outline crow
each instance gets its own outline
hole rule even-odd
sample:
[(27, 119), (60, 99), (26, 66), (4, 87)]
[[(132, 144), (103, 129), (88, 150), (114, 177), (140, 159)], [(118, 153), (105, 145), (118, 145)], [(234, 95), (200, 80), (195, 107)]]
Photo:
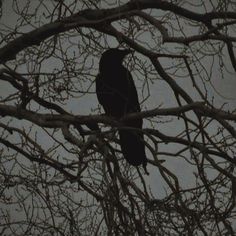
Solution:
[[(140, 112), (140, 105), (138, 99), (137, 91), (131, 74), (122, 64), (124, 57), (133, 51), (126, 49), (122, 49), (113, 48), (109, 49), (102, 54), (99, 64), (99, 73), (96, 78), (96, 92), (99, 103), (103, 106), (106, 115), (115, 117), (116, 118), (120, 118), (129, 113), (136, 112)], [(133, 130), (124, 129), (120, 129), (119, 132), (121, 150), (125, 159), (126, 159), (128, 163), (134, 166), (138, 166), (142, 164), (146, 172), (147, 159), (145, 153), (145, 148), (143, 134), (140, 132), (136, 132)], [(124, 125), (128, 127), (142, 129), (142, 119), (136, 119), (134, 120), (126, 121)]]

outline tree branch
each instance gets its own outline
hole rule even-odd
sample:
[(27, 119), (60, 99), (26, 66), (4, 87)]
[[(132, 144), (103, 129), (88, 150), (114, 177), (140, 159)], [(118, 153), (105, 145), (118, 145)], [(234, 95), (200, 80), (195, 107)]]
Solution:
[(218, 109), (213, 108), (209, 108), (203, 105), (205, 103), (199, 102), (194, 102), (187, 105), (179, 107), (171, 108), (167, 108), (161, 109), (157, 108), (152, 110), (144, 111), (136, 113), (129, 114), (123, 117), (120, 122), (116, 119), (107, 116), (101, 115), (83, 115), (61, 114), (42, 114), (13, 106), (0, 104), (0, 116), (9, 116), (14, 117), (18, 119), (24, 119), (32, 122), (42, 127), (53, 128), (64, 127), (65, 124), (76, 124), (99, 123), (103, 123), (109, 125), (118, 127), (121, 126), (123, 121), (135, 119), (140, 118), (145, 118), (157, 116), (175, 116), (179, 117), (183, 113), (190, 111), (194, 111), (202, 116), (209, 117), (216, 119), (218, 118), (227, 120), (236, 121), (236, 114), (231, 114)]
[(0, 49), (0, 63), (4, 63), (15, 58), (16, 54), (28, 47), (35, 45), (39, 45), (43, 41), (48, 38), (54, 35), (79, 27), (95, 27), (99, 25), (101, 27), (114, 21), (125, 18), (129, 15), (135, 15), (137, 10), (144, 10), (150, 8), (156, 9), (160, 9), (165, 11), (169, 11), (186, 18), (199, 22), (206, 24), (210, 22), (211, 20), (221, 18), (225, 19), (226, 18), (236, 19), (236, 12), (214, 12), (203, 14), (196, 13), (168, 2), (159, 0), (160, 1), (152, 0), (138, 0), (136, 1), (131, 1), (121, 6), (109, 9), (99, 9), (92, 10), (88, 9), (84, 10), (65, 18), (60, 21), (56, 21), (52, 23), (46, 24), (30, 32), (26, 33), (14, 40), (10, 42), (5, 46)]

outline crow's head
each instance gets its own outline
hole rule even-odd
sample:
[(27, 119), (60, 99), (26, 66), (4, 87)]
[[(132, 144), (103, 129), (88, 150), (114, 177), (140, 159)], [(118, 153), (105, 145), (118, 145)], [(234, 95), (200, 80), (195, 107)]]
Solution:
[(123, 60), (126, 55), (133, 52), (132, 50), (128, 49), (123, 49), (123, 50), (116, 48), (111, 48), (113, 49), (109, 49), (103, 53), (100, 61), (99, 68), (100, 66), (100, 71), (104, 68), (113, 68), (121, 65)]

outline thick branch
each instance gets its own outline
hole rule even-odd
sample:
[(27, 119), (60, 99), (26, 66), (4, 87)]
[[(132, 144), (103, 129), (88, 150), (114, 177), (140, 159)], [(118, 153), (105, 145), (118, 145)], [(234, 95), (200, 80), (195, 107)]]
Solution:
[(127, 15), (135, 15), (135, 12), (149, 8), (160, 9), (165, 11), (169, 11), (181, 16), (189, 19), (207, 24), (209, 22), (213, 19), (222, 18), (229, 18), (236, 19), (236, 13), (232, 12), (213, 12), (205, 14), (201, 14), (193, 12), (183, 8), (171, 3), (165, 1), (147, 0), (138, 0), (136, 1), (132, 1), (122, 6), (109, 9), (101, 9), (89, 10), (91, 9), (84, 10), (78, 13), (65, 18), (62, 20), (47, 24), (32, 31), (24, 34), (18, 38), (12, 41), (2, 48), (0, 50), (0, 63), (4, 63), (9, 60), (14, 59), (17, 53), (28, 47), (35, 45), (39, 45), (41, 42), (50, 37), (77, 27), (95, 27), (99, 25), (102, 26), (117, 20), (127, 17)]
[(147, 111), (137, 113), (133, 113), (126, 116), (122, 118), (120, 122), (114, 118), (102, 115), (84, 115), (60, 114), (42, 114), (35, 112), (19, 108), (13, 106), (0, 104), (0, 116), (9, 116), (14, 117), (18, 119), (24, 119), (43, 127), (52, 128), (64, 127), (65, 124), (78, 124), (97, 123), (102, 123), (107, 124), (113, 126), (121, 126), (123, 121), (135, 119), (140, 118), (144, 118), (158, 116), (178, 116), (184, 112), (193, 111), (197, 113), (202, 116), (210, 117), (216, 119), (222, 119), (236, 121), (236, 114), (230, 114), (226, 112), (213, 108), (209, 108), (204, 106), (202, 102), (196, 102), (184, 106), (172, 108), (159, 109), (159, 108)]

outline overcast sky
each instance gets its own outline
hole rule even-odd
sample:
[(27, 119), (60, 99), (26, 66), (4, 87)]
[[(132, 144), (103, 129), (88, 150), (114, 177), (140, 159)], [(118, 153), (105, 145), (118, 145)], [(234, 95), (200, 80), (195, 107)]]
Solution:
[[(230, 61), (228, 59), (228, 55), (224, 59), (229, 61), (224, 61), (228, 66), (229, 73), (225, 73), (224, 79), (221, 78), (219, 66), (215, 63), (212, 70), (211, 83), (207, 84), (209, 98), (214, 97), (214, 103), (216, 107), (220, 107), (224, 103), (228, 104), (227, 108), (232, 109), (236, 109), (236, 75), (232, 68)], [(160, 105), (164, 108), (173, 106), (177, 103), (174, 102), (174, 95), (165, 81), (160, 79), (151, 84), (150, 85), (150, 95), (146, 101), (142, 105), (142, 109), (153, 109)], [(85, 115), (86, 114), (96, 114), (97, 110), (93, 110), (98, 107), (98, 102), (95, 94), (88, 94), (90, 95), (84, 96), (77, 100), (69, 101), (65, 106), (67, 110), (75, 114)], [(184, 162), (174, 158), (169, 158), (164, 165), (174, 171), (179, 178), (180, 182), (184, 180), (186, 185), (191, 184), (191, 177), (186, 179), (186, 176), (193, 176), (193, 170), (186, 167)], [(162, 179), (157, 171), (148, 165), (148, 169), (151, 174), (150, 176), (145, 176), (146, 180), (150, 183), (151, 188), (159, 199), (160, 198), (165, 195), (163, 184), (160, 180)], [(17, 22), (14, 14), (11, 9), (11, 1), (5, 0), (3, 6), (3, 15), (0, 21), (3, 24), (10, 26), (14, 26)], [(175, 78), (178, 83), (182, 87), (194, 98), (194, 90), (190, 78)], [(180, 129), (178, 121), (176, 119), (176, 123), (169, 123), (164, 127), (160, 125), (160, 130), (164, 131), (166, 134), (176, 132)], [(0, 81), (0, 94), (3, 95), (11, 93), (13, 89), (9, 85)], [(142, 100), (142, 93), (141, 88), (142, 82), (138, 81), (134, 71), (133, 75), (137, 87), (140, 100)], [(112, 39), (108, 39), (112, 41), (108, 43), (113, 47), (118, 45), (118, 43)], [(47, 68), (53, 68), (56, 64), (47, 64)], [(21, 126), (21, 121), (17, 121), (14, 125)], [(203, 63), (207, 66), (208, 61), (204, 59)], [(176, 148), (173, 146), (168, 146), (169, 150)], [(48, 145), (48, 141), (44, 140), (44, 145)], [(91, 91), (95, 90), (95, 86), (92, 86)], [(145, 126), (147, 127), (149, 123), (145, 121)], [(168, 66), (169, 61), (163, 62)], [(148, 60), (144, 57), (140, 57), (144, 60)], [(186, 32), (187, 34), (191, 34), (193, 32)], [(136, 53), (137, 58), (141, 56)], [(172, 45), (171, 47), (175, 47), (177, 45)], [(150, 38), (146, 38), (147, 42)], [(96, 69), (99, 65), (95, 65)], [(225, 56), (227, 53), (225, 50)], [(27, 26), (25, 30), (27, 31)]]

